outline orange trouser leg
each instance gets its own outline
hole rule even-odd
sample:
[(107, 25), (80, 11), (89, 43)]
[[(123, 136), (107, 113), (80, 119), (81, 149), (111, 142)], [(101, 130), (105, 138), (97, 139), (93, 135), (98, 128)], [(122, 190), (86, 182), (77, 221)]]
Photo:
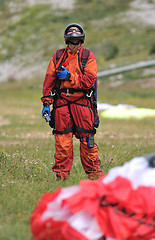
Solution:
[(57, 173), (57, 178), (68, 178), (69, 176), (72, 165), (73, 159), (73, 146), (72, 139), (73, 135), (72, 132), (70, 132), (66, 134), (55, 134), (55, 164), (52, 168), (53, 171)]
[(80, 142), (80, 151), (81, 161), (84, 169), (86, 173), (90, 179), (97, 179), (103, 176), (104, 175), (103, 173), (100, 169), (100, 160), (98, 156), (98, 148), (96, 144), (95, 143), (93, 148), (89, 148), (87, 145), (87, 142)]

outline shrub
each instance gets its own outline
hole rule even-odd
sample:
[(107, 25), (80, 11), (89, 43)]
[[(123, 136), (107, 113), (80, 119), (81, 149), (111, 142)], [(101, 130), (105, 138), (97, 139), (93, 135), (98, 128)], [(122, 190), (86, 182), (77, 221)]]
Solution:
[(150, 49), (149, 55), (150, 53), (150, 55), (155, 54), (155, 43), (153, 44), (152, 45)]
[(105, 60), (109, 60), (115, 58), (115, 57), (118, 53), (119, 49), (118, 51), (118, 47), (111, 42), (108, 42), (104, 44), (103, 47), (103, 52), (102, 50)]

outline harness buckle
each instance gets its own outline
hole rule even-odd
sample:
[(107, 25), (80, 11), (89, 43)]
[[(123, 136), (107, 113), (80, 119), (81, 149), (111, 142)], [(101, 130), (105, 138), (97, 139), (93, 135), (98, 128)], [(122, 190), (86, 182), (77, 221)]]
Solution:
[(71, 96), (69, 94), (69, 89), (67, 89), (67, 92), (66, 97), (67, 97)]

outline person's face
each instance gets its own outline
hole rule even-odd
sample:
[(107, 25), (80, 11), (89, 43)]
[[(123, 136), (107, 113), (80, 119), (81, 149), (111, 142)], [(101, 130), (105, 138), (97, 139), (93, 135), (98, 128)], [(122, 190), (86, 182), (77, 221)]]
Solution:
[[(81, 34), (80, 30), (76, 27), (72, 27), (68, 30), (67, 35), (68, 35), (75, 32), (80, 35)], [(71, 41), (75, 43), (78, 42), (78, 40), (74, 40), (76, 39), (73, 40)]]
[(75, 27), (72, 27), (68, 30), (67, 35), (68, 35), (72, 33), (72, 32), (76, 32), (77, 34), (81, 34), (80, 30), (79, 29)]

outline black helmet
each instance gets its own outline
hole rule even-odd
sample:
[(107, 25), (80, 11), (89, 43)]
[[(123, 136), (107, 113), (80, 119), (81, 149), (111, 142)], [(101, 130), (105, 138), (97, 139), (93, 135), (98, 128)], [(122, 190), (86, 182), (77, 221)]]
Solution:
[[(85, 35), (84, 29), (78, 24), (76, 23), (72, 23), (68, 25), (65, 29), (64, 33), (65, 43), (68, 44), (70, 40), (78, 40), (82, 43), (84, 43)], [(77, 32), (72, 32), (71, 34), (67, 35), (68, 31), (71, 27), (76, 27), (80, 30), (81, 34), (75, 33)]]

